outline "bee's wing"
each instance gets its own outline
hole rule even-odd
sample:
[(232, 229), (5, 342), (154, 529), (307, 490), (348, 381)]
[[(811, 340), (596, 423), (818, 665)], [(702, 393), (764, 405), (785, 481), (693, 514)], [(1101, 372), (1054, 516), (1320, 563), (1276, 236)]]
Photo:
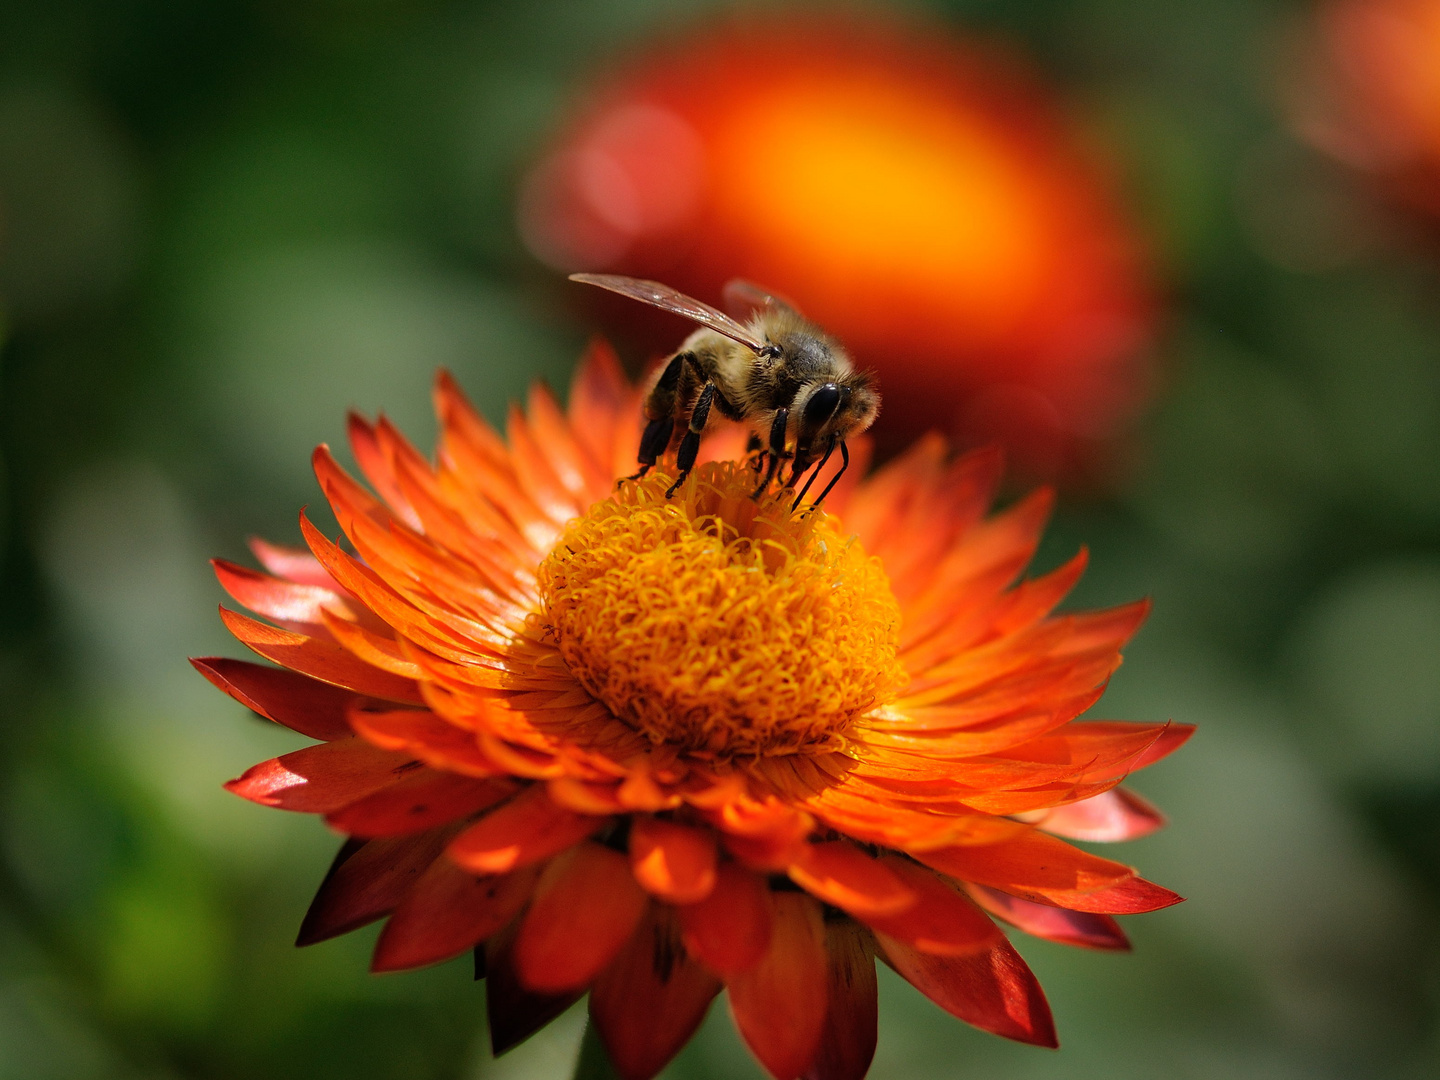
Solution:
[(736, 318), (748, 318), (756, 312), (772, 309), (787, 310), (799, 316), (799, 308), (786, 297), (768, 290), (750, 281), (738, 278), (728, 281), (721, 292), (726, 309)]
[(734, 340), (759, 354), (766, 347), (765, 342), (759, 340), (745, 327), (717, 309), (658, 282), (615, 275), (578, 273), (570, 275), (570, 280), (595, 285), (681, 316)]

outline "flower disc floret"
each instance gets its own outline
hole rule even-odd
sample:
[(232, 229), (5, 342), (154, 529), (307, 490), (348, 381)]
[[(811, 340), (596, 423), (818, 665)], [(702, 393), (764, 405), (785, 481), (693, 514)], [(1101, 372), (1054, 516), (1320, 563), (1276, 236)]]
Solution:
[(901, 614), (881, 565), (823, 513), (792, 513), (793, 493), (751, 500), (755, 474), (740, 463), (707, 464), (675, 499), (666, 500), (667, 477), (651, 477), (627, 484), (570, 525), (540, 568), (541, 618), (570, 670), (589, 692), (652, 742), (715, 758), (824, 752), (842, 748), (853, 721), (895, 691), (904, 680), (897, 653)]

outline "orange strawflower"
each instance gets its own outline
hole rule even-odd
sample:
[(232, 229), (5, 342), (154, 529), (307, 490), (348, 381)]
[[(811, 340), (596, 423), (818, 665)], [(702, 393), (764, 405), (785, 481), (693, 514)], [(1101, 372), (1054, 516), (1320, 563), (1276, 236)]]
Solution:
[(952, 458), (934, 436), (864, 481), (852, 469), (820, 511), (791, 512), (792, 493), (750, 498), (756, 480), (747, 462), (705, 461), (670, 501), (665, 474), (615, 485), (634, 462), (640, 399), (606, 348), (595, 347), (577, 374), (566, 412), (540, 387), (498, 435), (443, 374), (435, 387), (442, 434), (433, 466), (387, 422), (351, 417), (351, 446), (376, 496), (345, 473), (324, 446), (313, 457), (318, 478), (355, 554), (300, 519), (310, 552), (254, 543), (268, 574), (216, 561), (226, 591), (276, 626), (221, 609), (228, 628), (278, 668), (218, 657), (193, 661), (212, 682), (255, 711), (322, 742), (255, 766), (227, 787), (261, 804), (320, 814), (348, 839), (305, 918), (298, 943), (312, 944), (388, 916), (373, 956), (376, 972), (428, 965), (478, 947), (496, 1052), (520, 1041), (588, 991), (591, 1017), (621, 1076), (652, 1078), (690, 1038), (723, 985), (740, 1034), (774, 1077), (852, 1080), (865, 1074), (875, 1047), (877, 956), (956, 1017), (1009, 1038), (1054, 1047), (1054, 1023), (1039, 984), (994, 919), (1056, 941), (1110, 950), (1128, 947), (1114, 916), (1163, 908), (1180, 897), (1062, 839), (1125, 840), (1157, 829), (1161, 815), (1119, 782), (1182, 744), (1189, 727), (1075, 720), (1096, 701), (1148, 608), (1144, 601), (1100, 613), (1052, 614), (1083, 568), (1084, 554), (1045, 576), (1016, 582), (1036, 546), (1051, 500), (1041, 492), (987, 519), (1000, 462), (993, 451)]
[(1084, 469), (1142, 404), (1151, 383), (1145, 349), (1154, 334), (1154, 292), (1138, 232), (1122, 211), (1098, 157), (1075, 135), (1048, 87), (1018, 58), (942, 27), (903, 28), (890, 22), (825, 12), (705, 25), (697, 33), (660, 42), (577, 94), (578, 113), (525, 181), (520, 207), (521, 231), (534, 254), (556, 268), (658, 278), (696, 297), (714, 299), (728, 279), (742, 276), (788, 296), (880, 373), (887, 399), (876, 436), (897, 449), (933, 425), (949, 431), (964, 446), (999, 441), (1026, 472), (1046, 474)]
[(1319, 6), (1316, 38), (1305, 59), (1309, 67), (1294, 89), (1294, 110), (1303, 133), (1315, 144), (1376, 177), (1394, 197), (1432, 215), (1440, 216), (1440, 0), (1329, 0)]

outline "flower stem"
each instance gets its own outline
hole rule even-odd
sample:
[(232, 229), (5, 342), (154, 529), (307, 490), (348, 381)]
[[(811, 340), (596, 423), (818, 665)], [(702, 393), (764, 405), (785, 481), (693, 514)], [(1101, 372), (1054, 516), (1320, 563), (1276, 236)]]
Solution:
[(599, 1038), (594, 1024), (587, 1021), (574, 1074), (573, 1080), (619, 1080), (619, 1076)]

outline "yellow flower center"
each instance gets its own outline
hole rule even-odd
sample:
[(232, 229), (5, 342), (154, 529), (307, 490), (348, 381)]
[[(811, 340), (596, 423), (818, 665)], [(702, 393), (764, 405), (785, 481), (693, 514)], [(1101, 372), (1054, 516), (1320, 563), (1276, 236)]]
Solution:
[(896, 656), (901, 613), (878, 560), (866, 555), (857, 539), (839, 533), (835, 519), (818, 512), (791, 514), (792, 492), (751, 499), (757, 475), (742, 463), (703, 464), (673, 499), (664, 498), (670, 479), (658, 475), (623, 484), (617, 493), (572, 522), (540, 567), (541, 618), (557, 641), (561, 655), (578, 681), (619, 718), (657, 744), (712, 758), (824, 752), (842, 748), (851, 723), (901, 685), (905, 676)]

